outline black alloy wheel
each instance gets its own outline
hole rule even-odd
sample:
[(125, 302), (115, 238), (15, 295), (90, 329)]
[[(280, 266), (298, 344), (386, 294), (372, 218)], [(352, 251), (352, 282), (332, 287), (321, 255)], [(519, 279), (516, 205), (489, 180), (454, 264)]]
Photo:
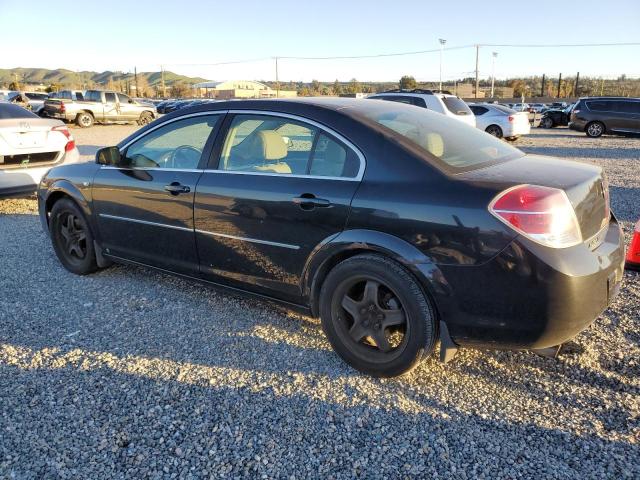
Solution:
[(502, 138), (503, 136), (503, 132), (501, 128), (497, 125), (490, 125), (484, 130), (488, 133), (493, 136), (497, 138)]
[(337, 265), (326, 278), (321, 291), (321, 316), (323, 328), (330, 342), (338, 354), (354, 368), (374, 376), (390, 377), (403, 374), (415, 367), (424, 355), (432, 351), (435, 340), (435, 319), (427, 299), (412, 275), (397, 263), (385, 257), (367, 254), (350, 258)]
[(93, 236), (84, 215), (74, 202), (69, 199), (61, 199), (55, 203), (50, 214), (49, 225), (50, 234), (55, 252), (64, 267), (73, 273), (82, 275), (96, 271), (97, 267), (93, 242)]
[(547, 129), (549, 129), (553, 127), (553, 120), (549, 117), (545, 117), (541, 120), (540, 127)]

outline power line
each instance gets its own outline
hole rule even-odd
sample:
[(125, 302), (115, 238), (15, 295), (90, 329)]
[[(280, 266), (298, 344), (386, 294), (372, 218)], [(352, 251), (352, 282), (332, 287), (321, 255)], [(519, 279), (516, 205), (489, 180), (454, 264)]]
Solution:
[(479, 46), (484, 47), (502, 47), (525, 48), (550, 48), (583, 47), (597, 47), (620, 46), (640, 46), (640, 42), (622, 42), (618, 43), (599, 43), (577, 44), (479, 44)]
[[(400, 52), (379, 54), (365, 55), (334, 56), (316, 57), (288, 56), (279, 56), (278, 59), (312, 60), (325, 60), (348, 59), (374, 58), (399, 56), (416, 55), (430, 53), (440, 53), (440, 48), (436, 49), (424, 50), (416, 51)], [(443, 48), (443, 50), (456, 50), (474, 47), (474, 45), (466, 45), (460, 46)]]

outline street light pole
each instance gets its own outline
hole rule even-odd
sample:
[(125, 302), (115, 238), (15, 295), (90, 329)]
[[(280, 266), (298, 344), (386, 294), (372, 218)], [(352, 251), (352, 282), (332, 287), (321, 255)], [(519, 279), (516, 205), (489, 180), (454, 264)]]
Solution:
[(498, 54), (497, 52), (492, 52), (492, 72), (491, 91), (491, 97), (493, 100), (494, 96), (494, 90), (495, 70), (495, 61)]
[(444, 39), (439, 39), (440, 47), (440, 58), (439, 79), (439, 90), (442, 90), (442, 70), (443, 54), (443, 50), (445, 43), (446, 45), (446, 40)]

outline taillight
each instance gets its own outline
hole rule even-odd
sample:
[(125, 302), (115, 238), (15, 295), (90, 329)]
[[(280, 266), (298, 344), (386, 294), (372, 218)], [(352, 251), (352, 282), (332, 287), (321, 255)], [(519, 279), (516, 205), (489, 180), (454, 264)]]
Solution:
[(67, 126), (63, 125), (59, 125), (59, 126), (52, 127), (52, 131), (54, 131), (61, 132), (67, 139), (68, 140), (65, 146), (65, 152), (72, 151), (75, 147), (75, 142)]
[(62, 101), (60, 104), (60, 111), (61, 113), (65, 113), (66, 111), (66, 107), (64, 103)]
[(508, 121), (511, 122), (513, 122), (515, 118), (514, 116), (510, 115), (508, 117)]
[(566, 194), (563, 190), (549, 187), (530, 185), (519, 185), (500, 193), (489, 205), (489, 211), (499, 219), (524, 236), (540, 244), (554, 248), (564, 248), (576, 245), (582, 242), (582, 234), (573, 207)]

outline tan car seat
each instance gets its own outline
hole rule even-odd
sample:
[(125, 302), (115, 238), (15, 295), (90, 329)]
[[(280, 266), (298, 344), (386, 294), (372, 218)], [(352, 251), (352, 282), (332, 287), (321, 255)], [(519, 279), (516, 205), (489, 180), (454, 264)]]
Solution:
[(273, 173), (288, 174), (292, 173), (290, 166), (287, 163), (279, 161), (287, 156), (287, 147), (281, 135), (274, 130), (263, 130), (256, 133), (251, 146), (251, 158), (256, 160), (263, 159), (263, 165), (255, 167), (255, 171)]

